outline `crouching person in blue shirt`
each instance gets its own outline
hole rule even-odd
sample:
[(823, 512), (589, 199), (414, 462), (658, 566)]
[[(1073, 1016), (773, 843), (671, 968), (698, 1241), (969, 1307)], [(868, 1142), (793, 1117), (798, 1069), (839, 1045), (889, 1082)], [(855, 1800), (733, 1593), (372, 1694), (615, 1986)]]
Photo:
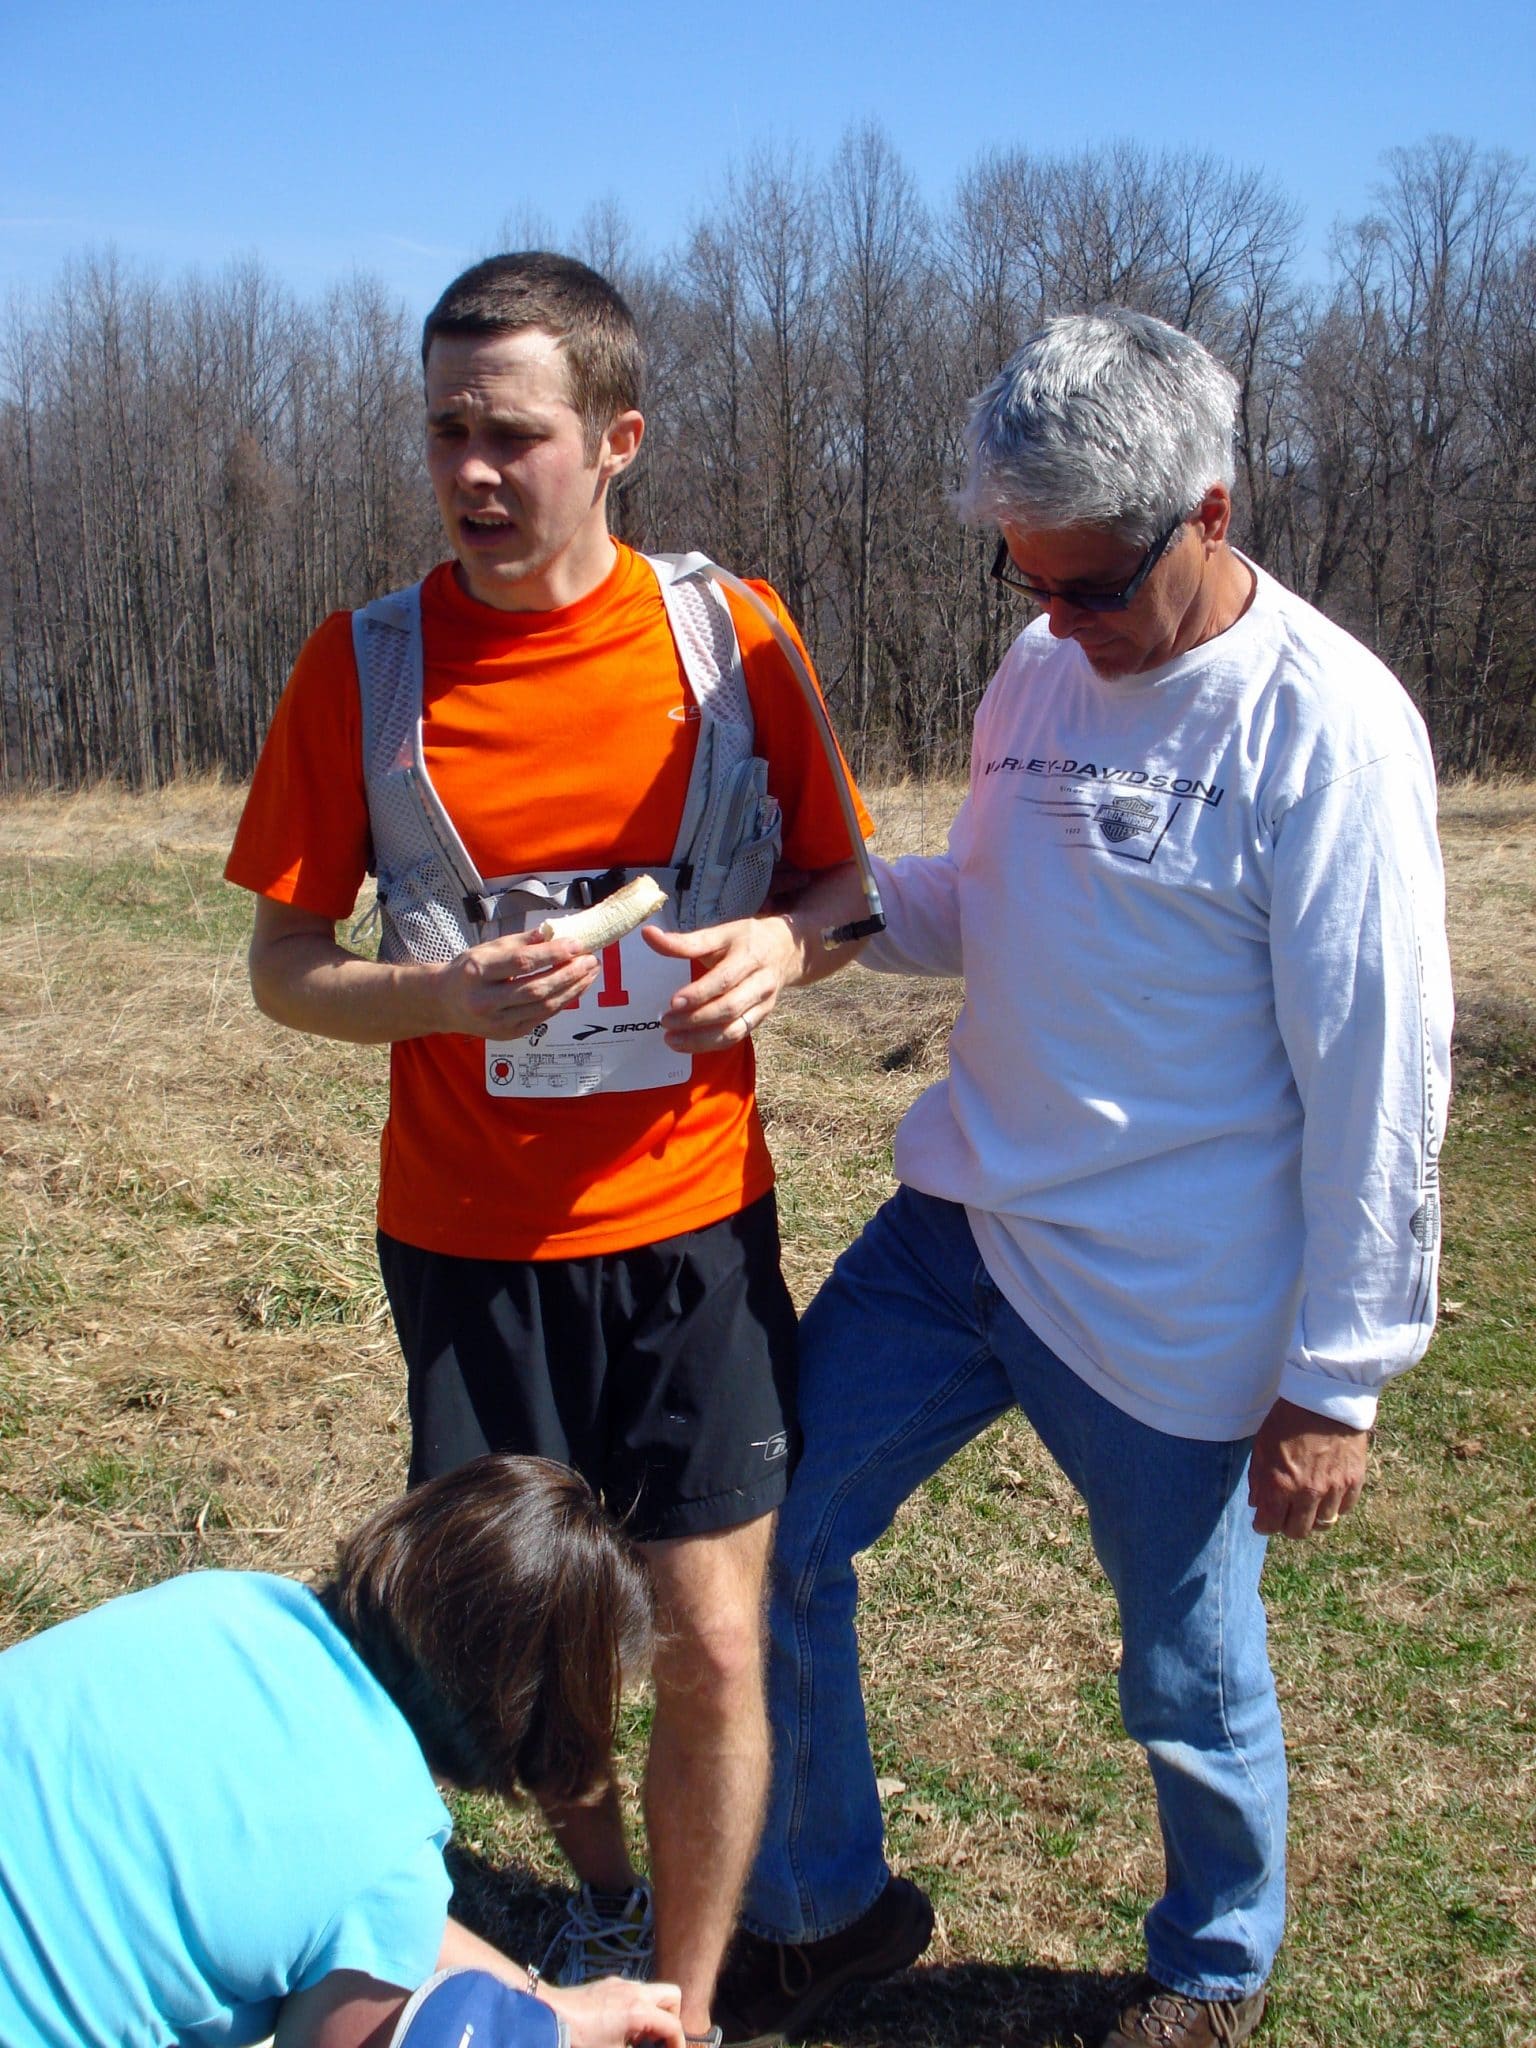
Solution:
[(649, 1662), (652, 1606), (644, 1568), (577, 1475), (541, 1458), (485, 1456), (392, 1502), (342, 1545), (335, 1578), (317, 1594), (286, 1578), (200, 1571), (112, 1601), (0, 1654), (0, 2038), (8, 2048), (167, 2048), (167, 2044), (251, 2044), (275, 2033), (278, 2048), (455, 2048), (470, 2026), (486, 2048), (616, 2048), (647, 2040), (682, 2048), (677, 1987), (608, 1979), (577, 1989), (552, 1989), (447, 1918), (450, 1886), (442, 1855), (452, 1824), (434, 1781), (515, 1798), (522, 1790), (578, 1801), (606, 1785), (622, 1684)]

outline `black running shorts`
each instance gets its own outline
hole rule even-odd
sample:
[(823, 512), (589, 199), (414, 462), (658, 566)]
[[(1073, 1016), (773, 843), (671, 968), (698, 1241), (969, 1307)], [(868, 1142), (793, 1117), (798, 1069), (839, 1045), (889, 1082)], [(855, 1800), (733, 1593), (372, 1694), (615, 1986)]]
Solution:
[(626, 1252), (557, 1261), (489, 1261), (426, 1251), (379, 1233), (379, 1261), (408, 1372), (412, 1484), (444, 1473), (489, 1450), (536, 1453), (577, 1468), (637, 1540), (656, 1540), (733, 1528), (772, 1510), (782, 1500), (798, 1445), (795, 1426), (796, 1331), (794, 1311), (780, 1272), (776, 1204), (771, 1192), (733, 1218)]

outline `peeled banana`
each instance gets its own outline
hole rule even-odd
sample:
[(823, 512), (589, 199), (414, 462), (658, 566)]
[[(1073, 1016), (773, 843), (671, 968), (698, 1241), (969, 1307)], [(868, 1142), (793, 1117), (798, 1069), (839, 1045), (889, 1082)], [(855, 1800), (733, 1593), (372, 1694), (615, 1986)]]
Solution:
[(537, 930), (543, 939), (566, 939), (578, 943), (585, 951), (596, 952), (633, 932), (667, 903), (667, 895), (650, 874), (641, 874), (598, 903), (587, 908), (542, 921)]

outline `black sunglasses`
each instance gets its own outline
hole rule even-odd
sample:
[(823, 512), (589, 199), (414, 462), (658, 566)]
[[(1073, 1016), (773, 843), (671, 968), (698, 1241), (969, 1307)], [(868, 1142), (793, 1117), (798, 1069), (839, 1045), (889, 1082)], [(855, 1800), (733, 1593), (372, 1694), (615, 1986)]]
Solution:
[(1119, 590), (1111, 592), (1080, 592), (1070, 589), (1048, 590), (1024, 580), (1013, 569), (1006, 538), (1000, 536), (996, 555), (990, 572), (992, 579), (1007, 588), (1025, 595), (1044, 608), (1053, 600), (1064, 602), (1075, 609), (1093, 613), (1113, 613), (1127, 609), (1174, 537), (1187, 522), (1182, 516), (1173, 522), (1152, 544), (1129, 581)]

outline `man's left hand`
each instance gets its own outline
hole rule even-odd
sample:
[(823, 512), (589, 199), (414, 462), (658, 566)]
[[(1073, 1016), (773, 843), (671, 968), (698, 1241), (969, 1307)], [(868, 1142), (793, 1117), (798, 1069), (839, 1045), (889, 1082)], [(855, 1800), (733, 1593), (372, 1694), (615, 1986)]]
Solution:
[(773, 910), (756, 916), (687, 932), (668, 932), (647, 925), (644, 940), (659, 954), (691, 961), (694, 979), (674, 996), (662, 1020), (666, 1043), (675, 1050), (692, 1054), (727, 1048), (750, 1036), (774, 1008), (783, 989), (826, 977), (853, 962), (864, 949), (862, 943), (829, 947), (823, 938), (827, 927), (841, 925), (861, 916), (867, 907), (857, 866), (851, 861), (807, 876), (781, 866), (775, 873)]
[(644, 936), (656, 952), (692, 961), (695, 979), (676, 994), (662, 1020), (668, 1046), (692, 1054), (730, 1047), (746, 1037), (772, 1012), (782, 988), (794, 978), (801, 954), (785, 917), (758, 916), (687, 932), (668, 932), (647, 926)]
[(1363, 1485), (1368, 1458), (1369, 1433), (1305, 1409), (1281, 1397), (1275, 1403), (1254, 1439), (1249, 1473), (1249, 1502), (1255, 1511), (1253, 1525), (1256, 1533), (1300, 1538), (1328, 1529), (1354, 1506)]

